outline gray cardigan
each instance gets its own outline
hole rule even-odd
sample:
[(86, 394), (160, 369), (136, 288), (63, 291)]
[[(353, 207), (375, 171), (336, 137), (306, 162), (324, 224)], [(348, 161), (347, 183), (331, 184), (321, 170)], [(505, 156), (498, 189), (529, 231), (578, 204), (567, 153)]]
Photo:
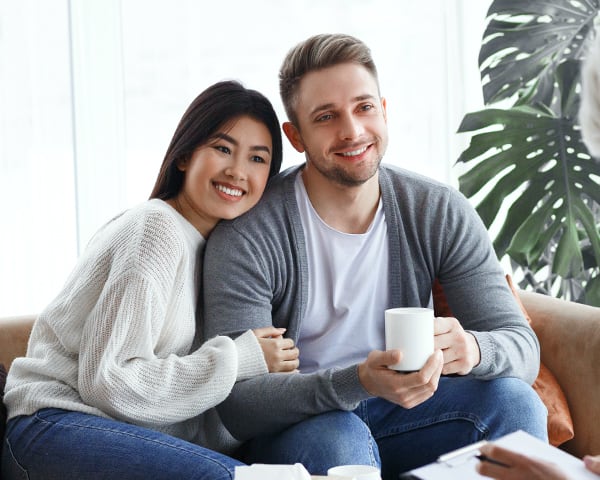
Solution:
[[(481, 351), (481, 361), (470, 374), (482, 380), (506, 376), (518, 377), (531, 384), (539, 371), (539, 344), (510, 291), (484, 225), (473, 208), (460, 193), (448, 186), (408, 171), (382, 166), (379, 170), (379, 180), (389, 238), (390, 278), (390, 307), (409, 306), (427, 306), (435, 277), (439, 279), (448, 298), (449, 306), (464, 328), (475, 335)], [(294, 192), (294, 179), (301, 165), (289, 169), (272, 179), (263, 198), (254, 209), (232, 221), (220, 222), (209, 238), (204, 259), (204, 339), (218, 334), (237, 335), (248, 329), (272, 325), (288, 328), (285, 335), (297, 341), (306, 307), (308, 270), (304, 236)], [(357, 364), (347, 368), (334, 368), (307, 374), (267, 374), (237, 383), (229, 397), (217, 408), (224, 424), (237, 439), (246, 440), (260, 434), (275, 432), (313, 415), (336, 409), (353, 410), (359, 402), (370, 397), (359, 382)]]

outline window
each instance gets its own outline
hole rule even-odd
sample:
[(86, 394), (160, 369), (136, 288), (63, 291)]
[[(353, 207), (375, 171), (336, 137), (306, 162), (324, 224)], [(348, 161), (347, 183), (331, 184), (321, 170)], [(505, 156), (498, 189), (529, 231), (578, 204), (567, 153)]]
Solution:
[[(382, 94), (387, 98), (390, 142), (385, 161), (455, 184), (452, 167), (466, 141), (454, 134), (465, 112), (479, 108), (482, 99), (476, 63), (488, 4), (479, 0), (434, 0), (429, 2), (384, 0), (346, 0), (287, 2), (268, 0), (221, 2), (150, 0), (5, 0), (0, 8), (0, 171), (3, 179), (2, 202), (5, 222), (0, 241), (0, 262), (2, 266), (0, 316), (38, 312), (54, 298), (92, 234), (113, 215), (148, 198), (171, 136), (185, 108), (200, 91), (216, 81), (232, 77), (266, 94), (273, 102), (282, 121), (286, 118), (278, 96), (277, 71), (286, 51), (305, 37), (320, 32), (346, 32), (361, 38), (371, 47), (379, 72)], [(303, 157), (286, 144), (283, 167), (303, 162)]]

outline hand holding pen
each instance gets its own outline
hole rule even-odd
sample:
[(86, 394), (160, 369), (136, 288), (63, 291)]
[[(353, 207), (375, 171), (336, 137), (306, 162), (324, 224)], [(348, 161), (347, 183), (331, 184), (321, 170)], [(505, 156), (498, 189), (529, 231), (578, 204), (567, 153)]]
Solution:
[(512, 451), (496, 445), (492, 443), (487, 443), (480, 448), (480, 455), (477, 457), (481, 460), (476, 469), (479, 474), (499, 480), (568, 480), (568, 476), (564, 473), (555, 465), (549, 462), (535, 459)]

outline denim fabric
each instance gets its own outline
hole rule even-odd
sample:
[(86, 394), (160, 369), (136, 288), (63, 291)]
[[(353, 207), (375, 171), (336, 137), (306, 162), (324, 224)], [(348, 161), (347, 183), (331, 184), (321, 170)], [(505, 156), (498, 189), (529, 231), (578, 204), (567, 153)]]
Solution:
[(328, 468), (337, 464), (367, 464), (381, 466), (383, 480), (396, 480), (400, 473), (436, 460), (440, 454), (483, 439), (493, 439), (521, 429), (547, 442), (547, 410), (533, 389), (523, 381), (513, 378), (503, 378), (486, 381), (465, 377), (442, 377), (438, 389), (433, 397), (417, 407), (406, 409), (379, 398), (373, 398), (362, 402), (354, 412), (333, 412), (316, 416), (298, 424), (277, 435), (259, 437), (245, 444), (240, 451), (240, 459), (248, 463), (303, 463), (312, 474), (324, 474)]
[(141, 480), (174, 480), (179, 479), (230, 480), (234, 479), (234, 467), (242, 464), (226, 456), (180, 439), (152, 430), (137, 426), (86, 414), (56, 409), (43, 409), (33, 415), (13, 418), (8, 423), (2, 458), (2, 480), (94, 480), (98, 479)]
[(312, 417), (302, 422), (298, 423), (275, 435), (261, 436), (245, 443), (235, 456), (246, 463), (264, 463), (287, 464), (302, 463), (309, 473), (316, 475), (326, 475), (328, 468), (338, 465), (349, 464), (362, 464), (380, 467), (378, 447), (365, 423), (352, 412), (334, 411)]
[(441, 454), (484, 439), (494, 439), (517, 430), (523, 430), (547, 442), (547, 410), (533, 389), (523, 381), (515, 378), (503, 378), (487, 381), (464, 377), (442, 377), (438, 390), (432, 398), (418, 406), (408, 410), (381, 399), (375, 398), (364, 401), (355, 412), (369, 427), (379, 447), (382, 463), (382, 479), (397, 479), (398, 474), (436, 460)]

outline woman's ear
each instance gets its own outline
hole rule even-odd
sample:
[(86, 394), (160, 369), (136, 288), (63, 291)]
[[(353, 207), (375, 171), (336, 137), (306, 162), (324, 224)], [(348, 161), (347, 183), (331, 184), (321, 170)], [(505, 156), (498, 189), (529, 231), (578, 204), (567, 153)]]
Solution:
[(299, 153), (303, 153), (305, 150), (301, 137), (296, 127), (290, 122), (284, 122), (282, 126), (284, 132), (286, 136), (291, 144)]
[(189, 163), (189, 159), (186, 155), (186, 157), (179, 158), (176, 162), (176, 165), (177, 169), (183, 172), (185, 172), (187, 169)]

